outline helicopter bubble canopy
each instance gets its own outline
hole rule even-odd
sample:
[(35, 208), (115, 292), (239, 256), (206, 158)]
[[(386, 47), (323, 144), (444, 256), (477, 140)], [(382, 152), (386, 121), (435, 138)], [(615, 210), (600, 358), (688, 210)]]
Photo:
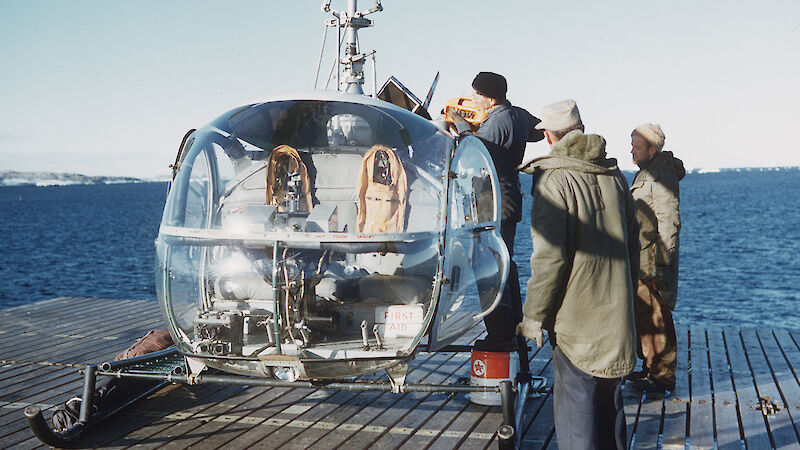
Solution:
[(359, 95), (317, 93), (306, 97), (280, 99), (234, 109), (188, 136), (179, 152), (178, 169), (169, 192), (156, 245), (156, 282), (160, 305), (180, 351), (211, 366), (246, 375), (269, 376), (290, 370), (298, 378), (329, 378), (356, 375), (403, 364), (428, 332), (442, 346), (472, 325), (496, 305), (507, 273), (508, 255), (499, 235), (499, 200), (496, 175), (487, 152), (477, 138), (467, 138), (456, 148), (454, 139), (420, 116), (384, 102)]

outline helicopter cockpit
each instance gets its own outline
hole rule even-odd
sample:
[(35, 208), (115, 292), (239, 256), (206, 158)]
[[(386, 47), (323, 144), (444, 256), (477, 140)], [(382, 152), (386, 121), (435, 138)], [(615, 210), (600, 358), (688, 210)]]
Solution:
[(159, 301), (179, 350), (191, 360), (245, 375), (266, 376), (285, 374), (287, 378), (328, 378), (357, 375), (393, 366), (412, 354), (426, 334), (430, 347), (445, 346), (495, 307), (507, 273), (508, 255), (499, 233), (499, 200), (496, 173), (484, 146), (477, 138), (455, 139), (426, 119), (385, 102), (358, 95), (316, 93), (306, 99), (281, 99), (234, 109), (187, 136), (181, 148), (157, 240), (156, 272)]

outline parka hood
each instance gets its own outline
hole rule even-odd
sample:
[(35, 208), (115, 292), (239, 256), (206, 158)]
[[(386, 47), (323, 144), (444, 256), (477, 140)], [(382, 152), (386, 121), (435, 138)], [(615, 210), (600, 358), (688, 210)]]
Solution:
[(589, 173), (607, 173), (617, 169), (617, 159), (606, 158), (606, 141), (602, 136), (593, 134), (585, 134), (579, 130), (573, 130), (567, 134), (552, 147), (551, 152), (548, 156), (536, 158), (519, 169), (526, 173), (533, 173), (535, 169), (551, 169), (562, 168)]
[(663, 169), (668, 170), (674, 173), (676, 177), (680, 180), (684, 178), (686, 173), (682, 160), (675, 157), (671, 151), (661, 151), (656, 154), (648, 168), (649, 169)]

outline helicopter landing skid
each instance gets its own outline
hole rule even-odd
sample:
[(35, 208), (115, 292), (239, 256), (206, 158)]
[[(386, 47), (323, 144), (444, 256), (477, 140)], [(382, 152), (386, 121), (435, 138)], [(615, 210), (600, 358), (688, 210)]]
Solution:
[[(99, 368), (95, 365), (86, 365), (83, 371), (84, 382), (79, 420), (66, 430), (54, 430), (46, 421), (39, 406), (31, 406), (25, 409), (25, 416), (31, 429), (38, 439), (48, 446), (66, 448), (78, 446), (80, 441), (90, 430), (99, 428), (100, 424), (137, 401), (146, 397), (170, 384), (222, 384), (352, 391), (415, 392), (442, 392), (451, 394), (477, 392), (499, 392), (502, 400), (503, 422), (498, 431), (500, 449), (518, 448), (520, 443), (518, 431), (522, 421), (526, 401), (544, 390), (546, 385), (545, 379), (520, 373), (515, 384), (511, 381), (502, 381), (499, 386), (476, 386), (452, 384), (448, 385), (403, 383), (399, 388), (391, 382), (339, 380), (320, 380), (286, 381), (278, 379), (258, 378), (237, 375), (206, 373), (187, 375), (184, 356), (173, 347), (157, 352), (124, 360), (103, 363)], [(155, 381), (154, 385), (112, 408), (92, 413), (92, 400), (94, 396), (97, 376), (105, 376), (123, 379), (148, 380)]]

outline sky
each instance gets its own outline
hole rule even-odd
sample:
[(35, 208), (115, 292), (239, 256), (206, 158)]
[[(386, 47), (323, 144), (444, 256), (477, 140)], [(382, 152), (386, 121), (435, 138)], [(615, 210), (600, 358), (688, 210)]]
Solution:
[[(630, 158), (630, 131), (641, 123), (659, 123), (667, 136), (664, 150), (671, 150), (690, 168), (800, 166), (800, 152), (795, 134), (800, 98), (800, 0), (747, 1), (540, 1), (530, 0), (476, 1), (382, 0), (384, 11), (368, 16), (376, 26), (358, 32), (362, 51), (376, 50), (378, 87), (392, 74), (423, 99), (437, 70), (441, 75), (430, 109), (437, 114), (448, 98), (469, 94), (472, 79), (480, 70), (501, 73), (509, 80), (508, 100), (536, 114), (542, 106), (568, 97), (577, 101), (587, 132), (605, 136), (609, 156), (617, 158), (622, 169), (635, 170)], [(185, 131), (203, 126), (227, 110), (275, 95), (312, 90), (326, 18), (319, 0), (259, 1), (0, 0), (0, 170), (46, 171), (147, 178), (167, 175)], [(321, 79), (331, 66), (335, 32), (329, 31)], [(528, 144), (529, 157), (548, 153), (547, 143)], [(333, 9), (346, 10), (346, 0), (332, 0)], [(360, 0), (359, 9), (373, 8), (374, 1)], [(372, 92), (370, 67), (365, 91)]]

